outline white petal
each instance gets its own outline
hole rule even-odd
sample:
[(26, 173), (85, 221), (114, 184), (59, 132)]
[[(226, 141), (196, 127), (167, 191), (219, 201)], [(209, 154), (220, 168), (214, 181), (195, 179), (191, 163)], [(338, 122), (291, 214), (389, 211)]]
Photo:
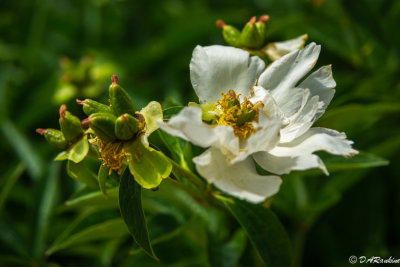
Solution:
[(263, 47), (263, 52), (267, 54), (270, 59), (274, 61), (277, 60), (283, 56), (297, 49), (299, 49), (303, 47), (309, 35), (305, 34), (296, 38), (281, 42), (279, 42), (269, 43), (264, 49)]
[[(309, 99), (304, 99), (305, 103), (300, 109), (297, 113), (289, 118), (289, 124), (285, 128), (281, 130), (281, 143), (291, 142), (291, 141), (305, 133), (312, 125), (315, 122), (318, 109), (322, 107), (323, 103), (319, 101), (319, 97), (317, 95)], [(308, 92), (308, 88), (304, 91)]]
[(261, 101), (264, 105), (263, 110), (264, 112), (268, 117), (279, 118), (283, 121), (285, 119), (284, 115), (281, 111), (271, 94), (270, 94), (268, 90), (266, 90), (260, 86), (254, 86), (249, 101), (253, 103), (254, 104)]
[(329, 153), (337, 155), (352, 156), (359, 153), (350, 146), (354, 143), (351, 141), (346, 139), (346, 135), (344, 133), (340, 133), (334, 130), (323, 128), (319, 128), (315, 127), (308, 130), (306, 133), (289, 143), (282, 144), (276, 147), (269, 152), (274, 155), (279, 157), (286, 156), (292, 157), (299, 156), (312, 153), (315, 151), (323, 150)]
[(329, 104), (334, 95), (335, 91), (336, 83), (332, 75), (331, 65), (327, 65), (322, 67), (313, 73), (309, 76), (301, 83), (300, 83), (299, 87), (306, 88), (310, 89), (311, 96), (317, 95), (319, 96), (319, 100), (323, 102), (324, 104), (318, 111), (316, 115), (317, 120), (324, 112), (326, 108)]
[(217, 136), (215, 135), (213, 130), (202, 122), (202, 112), (201, 108), (195, 107), (185, 107), (176, 115), (171, 118), (168, 123), (159, 122), (158, 124), (161, 129), (170, 134), (181, 138), (185, 140), (189, 141), (198, 146), (204, 147), (208, 147), (217, 141)]
[[(293, 90), (299, 81), (301, 79), (310, 71), (315, 64), (318, 58), (320, 50), (320, 46), (312, 43), (301, 50), (298, 50), (284, 56), (278, 60), (274, 61), (261, 75), (258, 81), (258, 85), (270, 91), (278, 105), (287, 116), (291, 115), (286, 109), (292, 110), (296, 111), (299, 105), (299, 101), (303, 92), (300, 90)], [(288, 100), (292, 102), (295, 101), (295, 103), (288, 103)]]
[(280, 137), (280, 130), (282, 126), (282, 121), (278, 118), (269, 117), (265, 116), (263, 112), (260, 112), (259, 117), (258, 123), (252, 123), (255, 127), (256, 131), (246, 140), (242, 141), (241, 146), (240, 154), (235, 158), (231, 162), (232, 164), (243, 160), (247, 158), (250, 155), (259, 151), (267, 151), (271, 149), (276, 146), (279, 141)]
[(193, 159), (197, 170), (208, 182), (212, 183), (217, 187), (223, 191), (241, 199), (256, 203), (261, 202), (278, 192), (281, 182), (280, 176), (264, 176), (257, 174), (254, 164), (251, 159), (249, 159), (228, 166), (225, 156), (217, 149), (211, 148), (199, 156)]
[(294, 170), (304, 170), (314, 168), (320, 168), (328, 176), (328, 172), (323, 162), (317, 155), (309, 154), (296, 157), (278, 157), (271, 154), (267, 152), (259, 152), (252, 155), (255, 161), (264, 169), (272, 173), (280, 175), (282, 174), (286, 174)]
[(249, 96), (252, 87), (259, 76), (265, 68), (265, 63), (258, 57), (252, 56), (246, 51), (237, 48), (222, 46), (212, 46), (204, 47), (198, 46), (194, 49), (190, 65), (190, 78), (195, 91), (199, 98), (200, 102), (217, 102), (221, 97), (221, 92), (226, 92), (230, 89), (234, 90), (236, 93), (240, 93), (244, 96)]
[(224, 125), (218, 126), (210, 126), (202, 122), (202, 110), (198, 107), (191, 106), (183, 109), (176, 115), (171, 118), (168, 123), (158, 123), (161, 129), (170, 134), (191, 142), (194, 144), (205, 148), (211, 146), (215, 146), (228, 155), (237, 155), (239, 152), (239, 139), (235, 136), (232, 128)]

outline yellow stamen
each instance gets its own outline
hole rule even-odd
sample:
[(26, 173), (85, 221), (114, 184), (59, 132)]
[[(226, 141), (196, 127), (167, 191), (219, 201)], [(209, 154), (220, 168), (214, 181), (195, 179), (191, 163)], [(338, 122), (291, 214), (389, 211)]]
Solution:
[[(230, 126), (234, 129), (234, 134), (241, 140), (248, 138), (255, 130), (253, 125), (253, 121), (258, 121), (259, 115), (259, 108), (263, 106), (263, 103), (260, 101), (254, 104), (252, 103), (245, 97), (244, 101), (241, 104), (239, 98), (240, 94), (236, 94), (233, 90), (229, 90), (228, 93), (221, 93), (222, 99), (218, 101), (214, 107), (214, 109), (219, 115), (217, 122), (218, 125), (225, 125)], [(255, 112), (255, 115), (249, 120), (241, 121), (244, 114), (251, 111)]]
[(94, 140), (97, 141), (99, 147), (99, 151), (101, 155), (100, 160), (102, 160), (102, 164), (103, 166), (107, 166), (109, 169), (109, 175), (111, 175), (112, 171), (115, 170), (119, 175), (122, 173), (123, 161), (124, 160), (126, 156), (130, 155), (129, 153), (125, 151), (122, 141), (107, 142), (96, 137)]

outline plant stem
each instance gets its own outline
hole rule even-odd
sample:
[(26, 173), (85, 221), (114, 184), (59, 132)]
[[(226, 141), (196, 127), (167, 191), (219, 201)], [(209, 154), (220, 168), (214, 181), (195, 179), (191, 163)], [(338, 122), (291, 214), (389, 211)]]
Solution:
[(301, 267), (302, 265), (302, 260), (304, 249), (306, 238), (309, 228), (309, 226), (303, 223), (298, 223), (297, 228), (295, 235), (294, 246), (294, 253), (293, 258), (294, 262), (293, 266), (296, 267)]

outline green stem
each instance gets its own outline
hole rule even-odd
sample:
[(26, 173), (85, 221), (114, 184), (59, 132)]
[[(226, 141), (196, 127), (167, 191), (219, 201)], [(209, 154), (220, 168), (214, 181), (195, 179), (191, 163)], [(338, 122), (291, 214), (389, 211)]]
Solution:
[(205, 182), (199, 177), (189, 170), (188, 170), (185, 168), (184, 168), (171, 159), (168, 158), (171, 163), (173, 166), (173, 170), (179, 175), (184, 177), (190, 181), (200, 189), (205, 190), (207, 189), (207, 186)]

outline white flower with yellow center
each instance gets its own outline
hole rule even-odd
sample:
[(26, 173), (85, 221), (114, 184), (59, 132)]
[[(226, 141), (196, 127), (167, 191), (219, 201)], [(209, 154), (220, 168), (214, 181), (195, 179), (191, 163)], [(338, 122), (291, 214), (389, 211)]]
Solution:
[[(332, 77), (330, 65), (322, 67), (300, 82), (316, 63), (321, 47), (312, 42), (303, 49), (294, 51), (275, 61), (266, 68), (263, 61), (243, 50), (231, 47), (217, 46), (202, 47), (198, 45), (194, 50), (190, 66), (191, 81), (201, 105), (190, 105), (182, 110), (167, 123), (160, 123), (160, 128), (168, 133), (189, 141), (194, 144), (209, 149), (193, 159), (197, 170), (206, 180), (225, 192), (242, 199), (252, 202), (260, 202), (278, 192), (281, 182), (279, 175), (288, 173), (293, 170), (303, 170), (313, 168), (319, 168), (328, 174), (324, 164), (314, 152), (321, 150), (337, 155), (350, 156), (358, 152), (351, 147), (352, 142), (346, 139), (346, 134), (323, 128), (311, 128), (312, 124), (322, 115), (334, 94), (336, 84)], [(266, 170), (275, 175), (258, 175), (253, 160)]]

